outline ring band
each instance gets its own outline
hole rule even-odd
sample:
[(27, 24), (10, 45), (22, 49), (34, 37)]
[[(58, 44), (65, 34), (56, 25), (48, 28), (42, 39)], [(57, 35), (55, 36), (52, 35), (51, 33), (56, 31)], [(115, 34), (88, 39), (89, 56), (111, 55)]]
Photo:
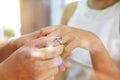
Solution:
[(57, 40), (61, 45), (62, 43), (62, 39), (63, 41), (62, 36), (58, 36), (57, 39)]

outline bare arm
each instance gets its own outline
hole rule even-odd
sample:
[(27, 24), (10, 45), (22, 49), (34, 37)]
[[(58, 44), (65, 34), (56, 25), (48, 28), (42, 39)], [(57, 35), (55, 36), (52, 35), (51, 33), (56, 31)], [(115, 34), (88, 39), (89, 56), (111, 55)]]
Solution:
[(12, 45), (11, 41), (10, 43), (7, 43), (1, 46), (0, 47), (0, 63), (5, 59), (17, 49), (13, 46), (10, 45)]
[(71, 17), (75, 11), (77, 6), (78, 2), (74, 2), (69, 4), (64, 8), (64, 9), (61, 20), (61, 24), (67, 25), (68, 22)]
[(30, 41), (41, 37), (46, 35), (46, 33), (48, 33), (52, 30), (50, 29), (44, 34), (45, 33), (41, 34), (41, 30), (36, 31), (32, 33), (24, 35), (20, 37), (5, 44), (1, 46), (0, 47), (0, 62), (2, 62), (4, 60), (15, 51), (22, 46), (28, 42), (30, 42)]
[(91, 56), (93, 67), (95, 71), (103, 74), (111, 77), (116, 77), (116, 79), (119, 75), (119, 69), (118, 68), (112, 60), (110, 56), (109, 55), (109, 54), (103, 44), (100, 40), (97, 40), (97, 43), (94, 43), (95, 45), (94, 49), (91, 50)]
[(73, 49), (78, 48), (78, 47), (83, 48), (90, 51), (91, 55), (90, 53), (91, 57), (93, 66), (93, 69), (97, 72), (113, 78), (118, 78), (120, 74), (119, 71), (119, 69), (118, 68), (109, 55), (109, 54), (103, 44), (101, 40), (94, 34), (90, 32), (83, 30), (68, 26), (70, 27), (65, 26), (67, 25), (57, 25), (59, 28), (52, 32), (50, 35), (54, 36), (58, 36), (61, 35), (63, 39), (62, 42), (62, 44), (65, 44), (65, 47), (64, 52), (62, 56), (64, 58), (68, 57), (70, 53), (71, 53)]

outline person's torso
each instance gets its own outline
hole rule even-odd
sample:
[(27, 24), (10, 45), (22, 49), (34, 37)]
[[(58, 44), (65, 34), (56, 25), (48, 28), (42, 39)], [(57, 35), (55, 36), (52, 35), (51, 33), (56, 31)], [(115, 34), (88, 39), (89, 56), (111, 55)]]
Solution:
[[(96, 10), (90, 9), (87, 5), (87, 0), (83, 0), (85, 1), (80, 1), (76, 10), (71, 18), (68, 23), (69, 26), (73, 26), (77, 28), (87, 30), (92, 32), (96, 34), (102, 41), (109, 52), (113, 54), (114, 51), (115, 53), (115, 50), (113, 50), (113, 46), (117, 51), (118, 52), (120, 51), (118, 47), (117, 48), (116, 49), (116, 44), (117, 43), (119, 42), (119, 37), (118, 33), (119, 34), (120, 18), (120, 2), (117, 3), (110, 7), (103, 10)], [(73, 59), (81, 63), (89, 65), (91, 64), (90, 60), (89, 51), (84, 50), (79, 48), (80, 49), (75, 49), (73, 52), (73, 54), (72, 59)]]
[[(69, 26), (71, 26), (75, 27), (79, 29), (82, 29), (90, 31), (94, 33), (100, 38), (111, 55), (114, 59), (118, 60), (120, 56), (120, 48), (119, 50), (120, 44), (119, 34), (120, 20), (120, 2), (119, 2), (112, 6), (103, 10), (94, 10), (89, 8), (86, 3), (87, 3), (87, 0), (82, 0), (78, 5), (77, 9), (76, 10), (71, 18), (68, 23)], [(91, 62), (89, 51), (80, 48), (76, 48), (72, 53), (72, 57), (70, 58), (71, 62), (70, 60), (72, 66), (71, 67), (67, 72), (67, 80), (89, 80), (84, 77), (83, 79), (83, 76), (87, 76), (86, 73), (88, 73), (89, 72), (85, 72), (88, 67), (92, 67)], [(84, 75), (83, 75), (84, 73), (86, 74)], [(84, 70), (85, 68), (85, 71)]]

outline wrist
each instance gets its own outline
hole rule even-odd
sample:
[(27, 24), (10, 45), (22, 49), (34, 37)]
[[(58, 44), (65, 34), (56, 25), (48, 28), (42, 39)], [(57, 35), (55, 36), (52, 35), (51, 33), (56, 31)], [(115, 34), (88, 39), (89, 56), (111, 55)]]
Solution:
[(91, 54), (103, 51), (106, 51), (106, 49), (103, 44), (101, 40), (97, 37), (95, 38), (91, 41), (90, 47), (89, 45), (89, 50), (91, 53)]
[(16, 50), (16, 48), (12, 42), (9, 42), (5, 44), (0, 48), (0, 62), (4, 61), (4, 60)]

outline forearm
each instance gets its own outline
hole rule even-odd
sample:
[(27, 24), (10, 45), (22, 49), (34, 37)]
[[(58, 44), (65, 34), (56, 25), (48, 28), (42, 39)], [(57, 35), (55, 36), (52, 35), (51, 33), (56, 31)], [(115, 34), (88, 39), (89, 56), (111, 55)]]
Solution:
[(1, 63), (0, 64), (0, 80), (6, 80), (3, 74), (3, 71)]
[(0, 70), (0, 80), (5, 80), (1, 72)]
[(1, 69), (0, 72), (0, 80), (5, 80), (1, 72)]
[(10, 42), (5, 44), (1, 46), (0, 47), (0, 63), (4, 60), (17, 49), (13, 47), (15, 46), (10, 46), (13, 44)]
[(114, 74), (117, 72), (119, 72), (117, 67), (110, 57), (109, 54), (104, 46), (100, 40), (98, 40), (96, 44), (95, 42), (95, 47), (92, 48), (91, 53), (91, 57), (94, 70), (100, 72), (104, 74), (106, 74), (110, 76), (116, 75)]

